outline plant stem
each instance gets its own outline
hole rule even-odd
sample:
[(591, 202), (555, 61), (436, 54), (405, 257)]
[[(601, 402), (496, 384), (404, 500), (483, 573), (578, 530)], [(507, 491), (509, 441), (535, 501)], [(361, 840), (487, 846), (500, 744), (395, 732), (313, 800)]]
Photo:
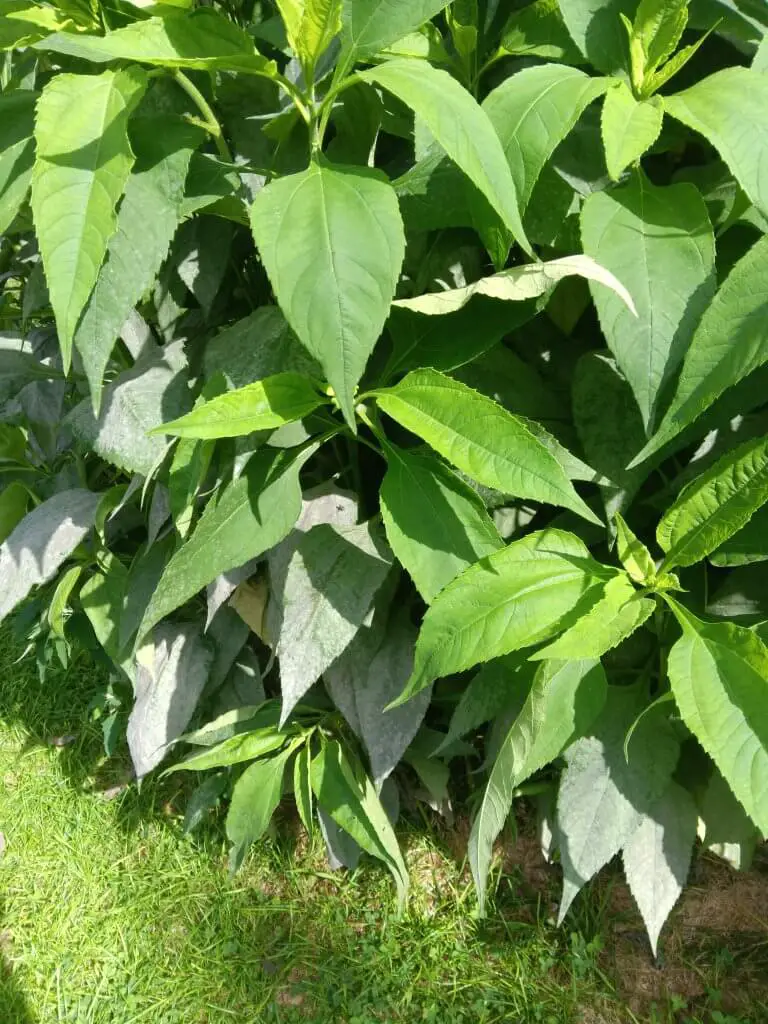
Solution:
[(172, 74), (178, 85), (182, 88), (197, 107), (201, 115), (200, 125), (206, 129), (213, 137), (220, 155), (227, 162), (232, 162), (232, 155), (223, 134), (222, 129), (211, 107), (201, 92), (181, 70), (176, 69)]

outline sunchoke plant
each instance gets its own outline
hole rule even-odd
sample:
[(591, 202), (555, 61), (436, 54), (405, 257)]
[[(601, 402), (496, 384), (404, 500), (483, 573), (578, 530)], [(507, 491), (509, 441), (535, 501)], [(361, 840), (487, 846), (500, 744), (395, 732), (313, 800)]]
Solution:
[(234, 871), (286, 795), (308, 829), (321, 828), (333, 866), (356, 864), (362, 850), (384, 862), (404, 904), (409, 873), (392, 824), (418, 800), (447, 816), (459, 800), (474, 819), (467, 854), (483, 912), (495, 844), (518, 797), (536, 806), (544, 855), (563, 866), (562, 920), (580, 889), (618, 853), (653, 945), (685, 882), (695, 842), (743, 867), (768, 829), (768, 204), (768, 5), (762, 0), (533, 0), (274, 0), (131, 2), (127, 0), (0, 0), (0, 603), (41, 668), (88, 648), (103, 666), (105, 685), (97, 701), (108, 753), (126, 738), (138, 780), (156, 768), (200, 773), (186, 813), (190, 829), (223, 800)]

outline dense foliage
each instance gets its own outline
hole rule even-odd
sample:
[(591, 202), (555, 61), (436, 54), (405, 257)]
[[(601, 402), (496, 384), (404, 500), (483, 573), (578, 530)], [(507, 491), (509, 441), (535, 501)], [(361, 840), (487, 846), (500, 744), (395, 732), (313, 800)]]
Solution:
[(402, 795), (450, 815), (452, 797), (473, 807), (469, 857), (482, 911), (495, 842), (517, 797), (537, 802), (544, 856), (560, 858), (564, 877), (561, 918), (582, 886), (619, 852), (653, 944), (686, 879), (694, 840), (743, 866), (768, 828), (768, 498), (768, 49), (764, 0), (536, 0), (529, 4), (473, 0), (234, 0), (192, 11), (184, 0), (137, 7), (126, 0), (0, 0), (0, 316), (0, 474), (0, 616), (13, 612), (41, 668), (84, 644), (110, 667), (100, 707), (108, 752), (126, 736), (139, 779), (172, 754), (171, 770), (206, 771), (187, 811), (190, 829), (223, 798), (234, 870), (289, 791), (308, 830), (320, 823), (333, 864), (356, 864), (361, 849), (386, 863), (405, 901), (408, 871), (393, 829)]

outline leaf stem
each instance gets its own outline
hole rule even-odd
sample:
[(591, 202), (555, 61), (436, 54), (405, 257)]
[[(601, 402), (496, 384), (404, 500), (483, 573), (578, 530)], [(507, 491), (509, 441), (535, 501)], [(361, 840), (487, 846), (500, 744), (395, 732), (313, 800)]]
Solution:
[(179, 69), (173, 70), (173, 76), (178, 85), (186, 92), (188, 96), (197, 107), (202, 116), (199, 124), (209, 132), (214, 139), (220, 155), (227, 162), (232, 163), (232, 155), (223, 134), (221, 126), (217, 119), (213, 110), (201, 92), (187, 76)]

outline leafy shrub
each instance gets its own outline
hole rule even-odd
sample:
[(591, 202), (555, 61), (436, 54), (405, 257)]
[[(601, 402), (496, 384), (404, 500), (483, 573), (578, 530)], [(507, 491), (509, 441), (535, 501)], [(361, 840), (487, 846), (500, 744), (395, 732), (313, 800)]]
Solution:
[(544, 0), (511, 6), (483, 0), (249, 0), (191, 11), (182, 3), (1, 0), (0, 211), (2, 450), (0, 615), (13, 612), (41, 666), (83, 644), (110, 665), (101, 705), (108, 751), (124, 730), (139, 779), (182, 742), (193, 751), (168, 770), (209, 771), (189, 803), (190, 829), (224, 796), (234, 869), (289, 790), (308, 830), (318, 819), (334, 863), (355, 864), (362, 849), (387, 864), (404, 901), (408, 872), (392, 827), (401, 793), (449, 813), (452, 762), (469, 758), (478, 789), (468, 853), (482, 910), (494, 843), (517, 796), (537, 800), (545, 855), (559, 857), (564, 876), (561, 919), (584, 884), (618, 852), (654, 945), (686, 878), (694, 840), (743, 865), (768, 826), (768, 600), (766, 363), (768, 359), (768, 91), (765, 5), (648, 0)]

